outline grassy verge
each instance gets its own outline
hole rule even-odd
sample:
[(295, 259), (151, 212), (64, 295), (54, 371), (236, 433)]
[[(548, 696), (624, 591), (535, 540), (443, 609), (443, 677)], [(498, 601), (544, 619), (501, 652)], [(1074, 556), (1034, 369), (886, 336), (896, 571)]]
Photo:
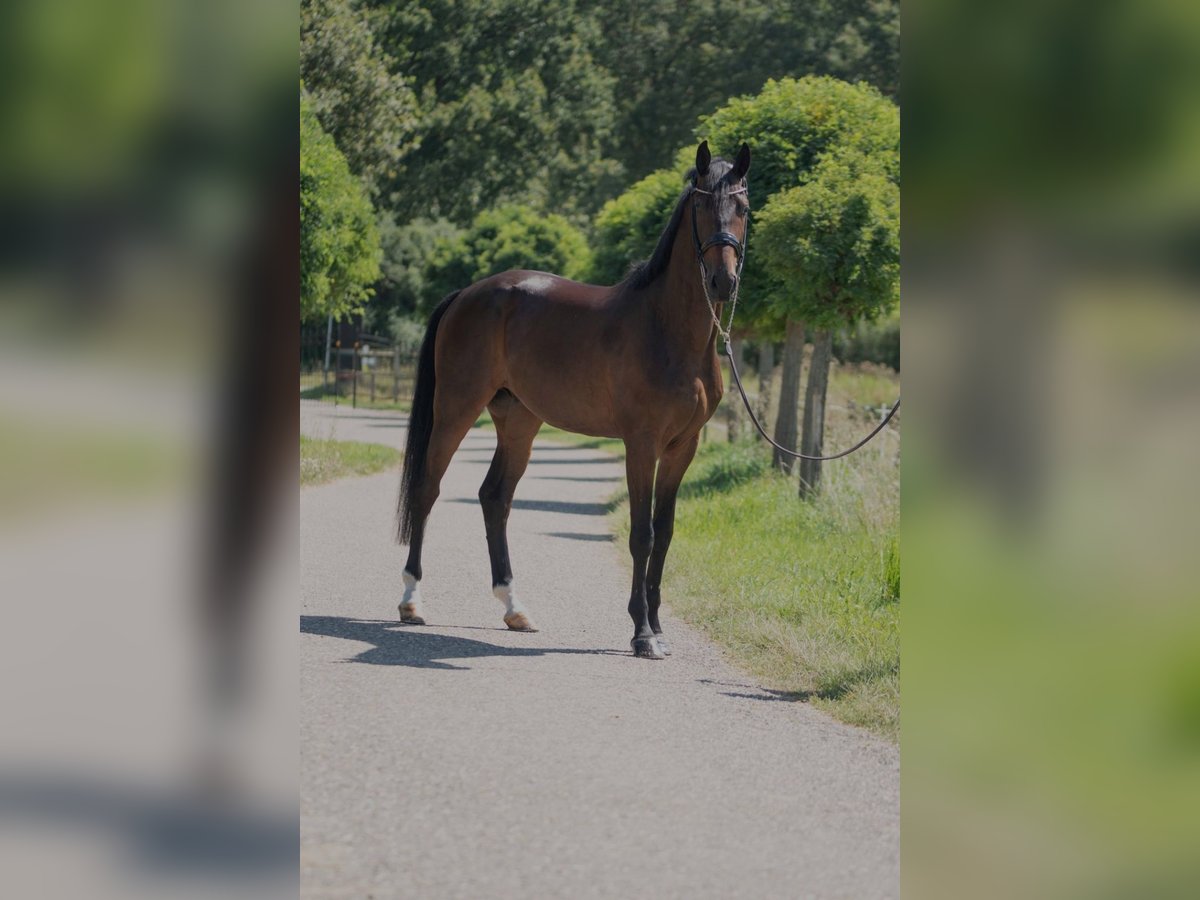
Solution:
[[(776, 472), (763, 442), (710, 440), (701, 446), (681, 488), (674, 535), (663, 588), (669, 610), (717, 641), (734, 661), (786, 698), (808, 701), (844, 721), (896, 740), (899, 733), (899, 603), (900, 591), (898, 434), (890, 428), (865, 449), (844, 460), (825, 464), (822, 494), (811, 502), (799, 501), (796, 480)], [(865, 408), (894, 400), (898, 379), (891, 371), (858, 367), (836, 372), (826, 428), (826, 449), (840, 449), (862, 436), (876, 419)], [(628, 530), (628, 507), (623, 503), (613, 516), (613, 528), (624, 538)]]
[[(333, 389), (327, 390), (320, 384), (300, 390), (300, 399), (317, 400), (333, 404), (348, 406), (352, 405), (352, 398), (344, 392), (336, 395)], [(389, 399), (377, 399), (373, 401), (369, 399), (369, 395), (364, 392), (359, 395), (355, 404), (357, 408), (405, 412), (409, 412), (410, 402), (406, 397), (396, 402)]]
[(385, 445), (324, 439), (316, 439), (300, 436), (300, 481), (302, 485), (319, 484), (343, 477), (367, 475), (395, 466), (403, 456), (400, 452)]
[(0, 458), (6, 462), (0, 474), (0, 521), (12, 521), (93, 502), (146, 496), (184, 483), (188, 461), (188, 452), (167, 437), (124, 430), (27, 420), (0, 415)]
[(876, 516), (856, 487), (828, 485), (822, 496), (810, 504), (798, 500), (795, 481), (771, 471), (769, 456), (756, 445), (709, 444), (700, 451), (682, 491), (663, 593), (671, 610), (724, 646), (733, 659), (787, 697), (809, 700), (842, 720), (896, 738), (899, 726), (899, 582), (898, 515)]
[[(823, 492), (812, 502), (799, 501), (796, 481), (773, 470), (769, 453), (761, 441), (728, 442), (716, 429), (699, 451), (681, 489), (674, 537), (663, 592), (670, 610), (717, 641), (736, 662), (785, 698), (808, 701), (844, 721), (861, 726), (894, 740), (899, 734), (899, 599), (900, 595), (898, 435), (891, 428), (853, 457), (824, 465)], [(896, 374), (874, 366), (836, 367), (831, 380), (825, 447), (832, 450), (851, 445), (877, 421), (875, 408), (893, 400), (899, 387)], [(583, 436), (544, 426), (539, 436), (547, 440), (624, 455), (621, 441)], [(612, 516), (613, 529), (623, 538), (628, 532), (628, 506), (621, 502)], [(486, 411), (475, 426), (493, 427)]]

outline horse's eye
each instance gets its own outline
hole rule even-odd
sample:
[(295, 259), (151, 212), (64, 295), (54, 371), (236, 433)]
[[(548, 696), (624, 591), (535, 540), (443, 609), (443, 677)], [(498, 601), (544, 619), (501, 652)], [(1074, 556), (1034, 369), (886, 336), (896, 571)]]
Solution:
[(740, 218), (744, 218), (748, 211), (747, 207), (738, 206), (736, 209), (737, 216)]

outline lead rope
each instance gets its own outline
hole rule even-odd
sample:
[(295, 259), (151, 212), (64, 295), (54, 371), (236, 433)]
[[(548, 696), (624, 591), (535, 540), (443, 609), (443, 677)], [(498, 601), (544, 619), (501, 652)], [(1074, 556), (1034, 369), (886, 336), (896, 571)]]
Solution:
[(792, 457), (813, 461), (831, 461), (850, 455), (868, 443), (887, 426), (901, 406), (899, 397), (886, 415), (868, 435), (851, 447), (836, 454), (825, 456), (812, 456), (794, 451), (780, 445), (771, 438), (756, 417), (742, 383), (734, 359), (731, 334), (732, 325), (736, 309), (740, 279), (735, 284), (731, 294), (729, 323), (728, 327), (723, 327), (716, 310), (716, 305), (709, 294), (706, 269), (701, 258), (700, 267), (702, 289), (719, 338), (724, 342), (724, 353), (728, 359), (732, 376), (750, 419), (761, 436), (776, 449)]

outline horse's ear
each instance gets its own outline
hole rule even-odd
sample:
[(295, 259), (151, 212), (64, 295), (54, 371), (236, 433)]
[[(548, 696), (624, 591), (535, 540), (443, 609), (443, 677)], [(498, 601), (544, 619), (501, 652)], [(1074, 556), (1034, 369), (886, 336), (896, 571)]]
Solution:
[(737, 156), (732, 170), (730, 176), (730, 181), (736, 181), (744, 179), (750, 167), (750, 149), (747, 143), (743, 142)]
[(707, 140), (703, 140), (698, 147), (696, 158), (696, 171), (697, 177), (701, 178), (706, 175), (711, 161), (711, 154), (708, 145)]

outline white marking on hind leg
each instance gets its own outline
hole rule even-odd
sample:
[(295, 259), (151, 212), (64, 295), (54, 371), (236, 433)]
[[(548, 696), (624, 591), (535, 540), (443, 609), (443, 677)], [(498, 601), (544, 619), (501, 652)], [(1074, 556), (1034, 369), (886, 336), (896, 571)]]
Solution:
[(405, 569), (403, 576), (405, 588), (399, 608), (401, 621), (416, 624), (425, 624), (419, 584), (418, 579)]
[(506, 611), (504, 617), (505, 624), (512, 630), (530, 632), (534, 632), (538, 630), (531, 621), (523, 605), (517, 597), (513, 583), (499, 584), (493, 586), (493, 595), (505, 605)]

